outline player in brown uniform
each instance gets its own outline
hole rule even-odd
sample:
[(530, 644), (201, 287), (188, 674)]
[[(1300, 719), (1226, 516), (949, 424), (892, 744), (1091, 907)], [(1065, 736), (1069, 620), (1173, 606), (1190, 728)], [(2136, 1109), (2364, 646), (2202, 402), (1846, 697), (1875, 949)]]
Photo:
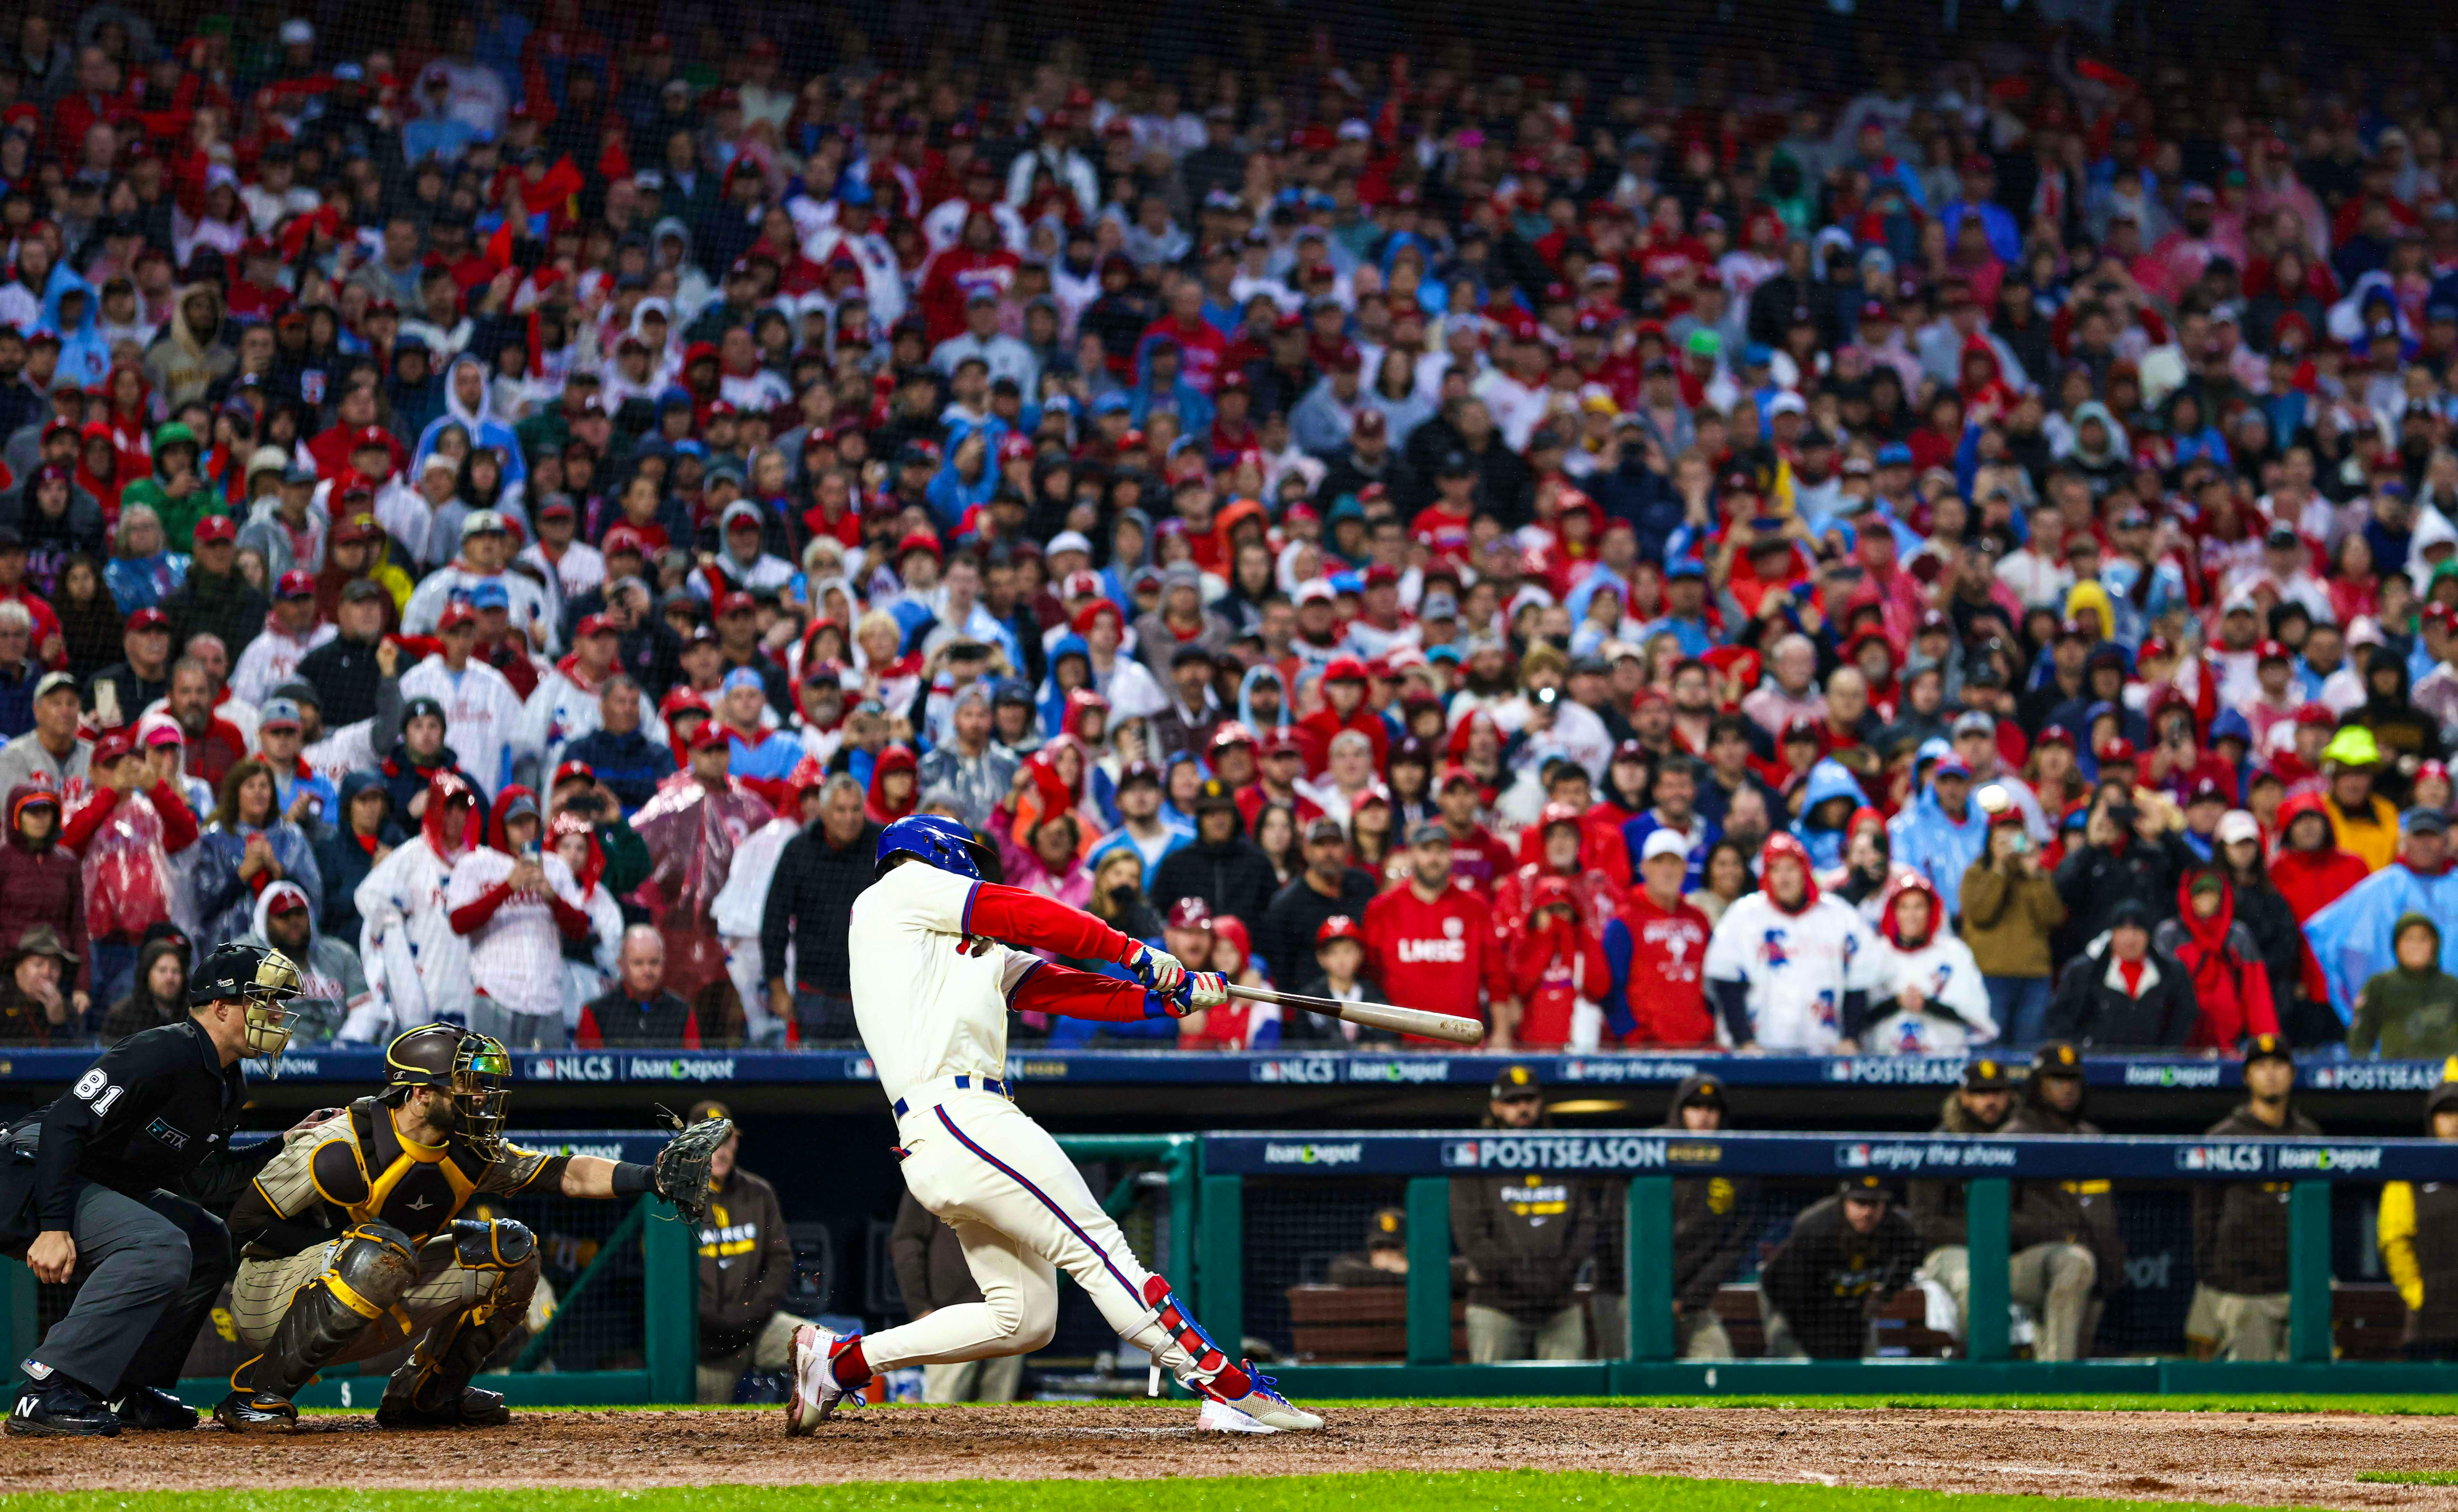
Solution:
[(510, 1420), (502, 1397), (469, 1384), (480, 1365), (523, 1319), (540, 1269), (533, 1234), (516, 1220), (459, 1217), (474, 1197), (535, 1191), (583, 1198), (626, 1198), (653, 1191), (693, 1215), (707, 1202), (708, 1156), (732, 1125), (713, 1119), (668, 1144), (654, 1166), (528, 1150), (504, 1139), (510, 1059), (498, 1041), (440, 1023), (406, 1031), (387, 1046), (385, 1089), (294, 1141), (266, 1166), (233, 1209), (230, 1229), (243, 1246), (231, 1310), (241, 1341), (260, 1352), (233, 1372), (233, 1392), (215, 1409), (216, 1419), (234, 1432), (289, 1432), (298, 1418), (291, 1398), (324, 1365), (381, 1355), (424, 1335), (412, 1357), (392, 1375), (376, 1415), (382, 1427), (487, 1426)]

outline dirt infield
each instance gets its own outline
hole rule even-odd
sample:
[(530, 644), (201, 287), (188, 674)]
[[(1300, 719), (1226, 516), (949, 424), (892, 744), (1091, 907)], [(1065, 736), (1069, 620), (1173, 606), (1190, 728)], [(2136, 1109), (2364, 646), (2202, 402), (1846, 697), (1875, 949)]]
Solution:
[(851, 1412), (809, 1440), (786, 1440), (778, 1409), (696, 1412), (522, 1411), (509, 1428), (455, 1435), (380, 1433), (365, 1416), (311, 1416), (292, 1439), (235, 1438), (210, 1426), (186, 1435), (131, 1435), (110, 1441), (0, 1440), (0, 1491), (348, 1485), (357, 1488), (694, 1485), (902, 1480), (1154, 1477), (1530, 1467), (1870, 1486), (2458, 1512), (2458, 1487), (2359, 1483), (2358, 1471), (2458, 1467), (2458, 1451), (2445, 1420), (2356, 1415), (1430, 1407), (1341, 1408), (1323, 1434), (1261, 1437), (1193, 1433), (1194, 1409), (1156, 1405), (1026, 1404)]

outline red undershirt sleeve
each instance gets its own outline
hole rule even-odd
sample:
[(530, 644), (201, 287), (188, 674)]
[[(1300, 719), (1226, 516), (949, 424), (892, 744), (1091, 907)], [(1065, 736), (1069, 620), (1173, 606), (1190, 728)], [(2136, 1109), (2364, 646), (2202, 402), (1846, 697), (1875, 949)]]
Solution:
[(476, 899), (449, 912), (448, 921), (454, 932), (459, 935), (468, 935), (482, 926), (510, 896), (511, 889), (508, 880), (493, 885)]
[(979, 883), (965, 913), (965, 932), (1000, 941), (1018, 948), (1043, 950), (1073, 958), (1124, 963), (1136, 942), (1089, 914), (1027, 890), (991, 883)]
[(1037, 1011), (1062, 1017), (1114, 1022), (1138, 1022), (1147, 1017), (1145, 990), (1132, 983), (1045, 963), (1030, 969), (1009, 995), (1010, 1007), (1019, 1011)]

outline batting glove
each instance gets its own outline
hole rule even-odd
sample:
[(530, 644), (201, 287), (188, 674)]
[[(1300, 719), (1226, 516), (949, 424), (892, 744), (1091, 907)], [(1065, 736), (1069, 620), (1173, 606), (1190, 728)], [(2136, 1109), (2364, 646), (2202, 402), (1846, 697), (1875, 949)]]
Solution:
[(1173, 955), (1137, 942), (1135, 953), (1124, 963), (1134, 981), (1147, 989), (1166, 997), (1177, 991), (1187, 976), (1183, 963)]
[(1225, 977), (1215, 972), (1186, 973), (1177, 990), (1155, 995), (1172, 1018), (1183, 1018), (1198, 1010), (1219, 1005), (1228, 1001)]

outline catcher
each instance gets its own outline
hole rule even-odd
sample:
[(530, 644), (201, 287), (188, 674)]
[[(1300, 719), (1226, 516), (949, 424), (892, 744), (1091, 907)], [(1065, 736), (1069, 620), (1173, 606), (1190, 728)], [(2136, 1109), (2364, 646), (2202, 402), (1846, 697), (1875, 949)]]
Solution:
[(266, 1166), (235, 1206), (229, 1227), (243, 1247), (230, 1311), (242, 1343), (260, 1352), (240, 1365), (214, 1419), (232, 1432), (291, 1432), (298, 1416), (291, 1398), (325, 1365), (380, 1356), (417, 1336), (415, 1352), (390, 1377), (376, 1415), (380, 1427), (478, 1427), (510, 1420), (502, 1396), (469, 1384), (480, 1366), (524, 1319), (540, 1270), (534, 1236), (519, 1221), (457, 1217), (473, 1198), (539, 1190), (579, 1198), (623, 1198), (653, 1191), (697, 1220), (708, 1200), (710, 1158), (734, 1126), (714, 1118), (680, 1132), (651, 1166), (528, 1150), (504, 1140), (510, 1059), (499, 1042), (441, 1023), (406, 1031), (387, 1046), (385, 1087), (289, 1146)]

